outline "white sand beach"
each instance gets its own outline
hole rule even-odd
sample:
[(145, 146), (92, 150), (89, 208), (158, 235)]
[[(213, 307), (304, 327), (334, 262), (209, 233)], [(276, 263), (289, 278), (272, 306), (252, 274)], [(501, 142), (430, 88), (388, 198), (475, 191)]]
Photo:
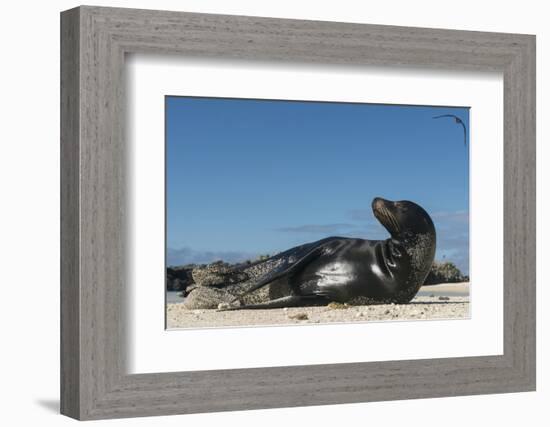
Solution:
[(398, 304), (358, 306), (350, 306), (339, 304), (333, 304), (321, 307), (298, 307), (281, 309), (224, 311), (210, 310), (190, 310), (183, 308), (183, 304), (174, 302), (169, 297), (167, 307), (167, 329), (183, 328), (222, 327), (293, 324), (340, 323), (393, 320), (394, 321), (432, 319), (455, 319), (468, 318), (470, 314), (469, 299), (469, 283), (460, 283), (423, 286), (410, 304)]

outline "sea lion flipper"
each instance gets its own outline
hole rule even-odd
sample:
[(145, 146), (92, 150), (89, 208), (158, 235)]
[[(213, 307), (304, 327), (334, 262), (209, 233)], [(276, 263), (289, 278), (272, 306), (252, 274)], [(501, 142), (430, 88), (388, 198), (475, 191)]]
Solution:
[(248, 289), (242, 294), (235, 298), (233, 302), (237, 301), (244, 296), (249, 294), (284, 276), (292, 275), (300, 270), (304, 266), (322, 253), (322, 251), (328, 242), (323, 242), (323, 243), (315, 247), (308, 252), (301, 258), (289, 265), (285, 264), (280, 268), (261, 277), (258, 282)]

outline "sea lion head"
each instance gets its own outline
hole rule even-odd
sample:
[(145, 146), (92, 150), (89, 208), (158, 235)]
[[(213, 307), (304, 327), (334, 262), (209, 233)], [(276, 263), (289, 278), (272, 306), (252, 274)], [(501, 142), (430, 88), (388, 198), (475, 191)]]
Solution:
[(415, 203), (410, 201), (390, 201), (378, 197), (373, 200), (372, 205), (373, 211), (375, 216), (391, 235), (392, 246), (397, 250), (401, 247), (407, 254), (414, 271), (418, 277), (423, 276), (422, 281), (428, 272), (433, 262), (436, 246), (436, 233), (434, 225), (429, 215), (422, 207)]
[(432, 236), (435, 240), (435, 227), (428, 213), (422, 207), (415, 203), (410, 201), (390, 201), (377, 197), (373, 199), (372, 206), (373, 212), (375, 216), (391, 235), (394, 238), (398, 240), (404, 240), (413, 236), (420, 235), (425, 235)]
[(378, 197), (373, 200), (372, 205), (374, 215), (392, 236), (386, 241), (389, 249), (385, 262), (389, 265), (393, 264), (399, 267), (409, 266), (401, 269), (407, 272), (407, 276), (404, 281), (405, 285), (403, 292), (396, 296), (396, 300), (404, 303), (410, 301), (424, 282), (433, 262), (436, 248), (436, 233), (434, 225), (429, 215), (422, 207), (411, 201), (389, 201)]

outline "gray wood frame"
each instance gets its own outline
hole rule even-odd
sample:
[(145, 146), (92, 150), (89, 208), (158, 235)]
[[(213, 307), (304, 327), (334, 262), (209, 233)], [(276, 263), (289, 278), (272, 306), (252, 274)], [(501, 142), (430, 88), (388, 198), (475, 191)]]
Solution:
[[(262, 18), (80, 6), (61, 13), (61, 413), (79, 419), (94, 419), (285, 407), (535, 390), (535, 36), (525, 35)], [(129, 52), (167, 53), (199, 57), (236, 58), (356, 65), (369, 64), (442, 68), (453, 70), (487, 70), (504, 72), (504, 355), (497, 356), (436, 359), (127, 375), (125, 369), (125, 320), (126, 234), (125, 221), (124, 56)]]

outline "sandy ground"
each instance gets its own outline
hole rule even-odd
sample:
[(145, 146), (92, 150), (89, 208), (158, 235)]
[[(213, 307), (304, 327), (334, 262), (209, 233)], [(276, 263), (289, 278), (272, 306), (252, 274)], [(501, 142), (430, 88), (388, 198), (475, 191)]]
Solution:
[(296, 324), (333, 323), (338, 322), (345, 323), (358, 321), (407, 320), (432, 319), (453, 319), (469, 317), (469, 283), (458, 284), (446, 284), (423, 287), (410, 304), (396, 305), (345, 306), (340, 304), (332, 304), (322, 307), (303, 307), (263, 310), (246, 310), (230, 311), (204, 310), (190, 310), (184, 309), (181, 303), (167, 303), (167, 329), (180, 328), (223, 327), (242, 326)]

